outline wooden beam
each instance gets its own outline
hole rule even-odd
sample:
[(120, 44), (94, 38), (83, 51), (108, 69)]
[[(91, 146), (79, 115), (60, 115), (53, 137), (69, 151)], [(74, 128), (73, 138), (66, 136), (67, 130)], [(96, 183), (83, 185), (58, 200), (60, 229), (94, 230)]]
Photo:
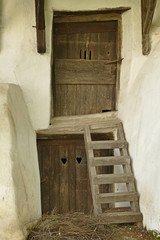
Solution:
[(142, 51), (144, 55), (148, 55), (150, 53), (151, 47), (149, 33), (151, 26), (156, 5), (157, 1), (158, 0), (141, 0), (141, 4), (142, 22)]
[(102, 13), (100, 14), (113, 13), (122, 13), (131, 9), (131, 7), (120, 7), (116, 8), (106, 8), (98, 10), (82, 11), (54, 11), (54, 17), (72, 16), (76, 16), (87, 15), (99, 14)]
[(44, 0), (35, 0), (36, 12), (36, 23), (37, 39), (37, 49), (38, 53), (45, 53), (46, 51), (45, 33), (45, 24), (44, 7)]

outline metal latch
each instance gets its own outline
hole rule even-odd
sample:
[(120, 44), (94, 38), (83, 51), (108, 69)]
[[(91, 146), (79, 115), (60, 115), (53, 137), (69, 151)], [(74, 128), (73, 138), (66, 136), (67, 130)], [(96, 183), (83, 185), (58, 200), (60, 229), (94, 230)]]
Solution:
[(117, 59), (109, 61), (108, 61), (104, 63), (105, 65), (115, 63), (121, 63), (124, 58), (120, 58), (122, 59)]

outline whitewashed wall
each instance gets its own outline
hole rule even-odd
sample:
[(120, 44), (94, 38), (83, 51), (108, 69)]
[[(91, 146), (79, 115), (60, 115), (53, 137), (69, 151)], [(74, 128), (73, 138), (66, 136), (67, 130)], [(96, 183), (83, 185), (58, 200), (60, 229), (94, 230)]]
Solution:
[(41, 215), (40, 192), (40, 183), (38, 165), (36, 146), (36, 135), (33, 129), (28, 115), (28, 111), (25, 104), (21, 90), (18, 86), (11, 84), (0, 84), (0, 240), (24, 240), (27, 233), (26, 229), (36, 221)]
[[(50, 119), (50, 99), (51, 71), (50, 67), (51, 57), (51, 36), (52, 24), (53, 10), (96, 10), (100, 8), (124, 6), (132, 6), (132, 10), (124, 14), (125, 25), (124, 28), (127, 28), (126, 37), (129, 41), (125, 48), (127, 56), (130, 60), (133, 52), (129, 50), (135, 49), (135, 53), (137, 50), (135, 43), (140, 40), (140, 5), (139, 0), (131, 0), (133, 1), (123, 0), (112, 1), (110, 0), (91, 0), (87, 1), (71, 0), (62, 1), (56, 0), (50, 0), (46, 1), (45, 11), (46, 27), (47, 52), (42, 55), (38, 54), (36, 48), (36, 29), (31, 26), (35, 26), (35, 10), (34, 1), (32, 0), (25, 1), (13, 0), (2, 0), (0, 8), (1, 9), (0, 34), (0, 82), (6, 82), (18, 84), (22, 88), (25, 99), (31, 118), (34, 128), (37, 129), (49, 127), (48, 126)], [(127, 63), (127, 69), (129, 67)]]
[(149, 56), (141, 56), (141, 54), (135, 55), (132, 59), (130, 75), (129, 79), (124, 84), (123, 80), (124, 78), (122, 72), (121, 81), (121, 89), (119, 105), (119, 116), (123, 121), (128, 142), (130, 146), (130, 153), (132, 158), (134, 172), (137, 180), (137, 184), (140, 195), (140, 204), (143, 215), (143, 221), (145, 226), (149, 229), (160, 231), (160, 176), (159, 172), (160, 166), (160, 157), (159, 153), (160, 145), (160, 106), (159, 108), (160, 100), (160, 59), (160, 16), (159, 12), (160, 6), (160, 2), (158, 1), (151, 31), (152, 50)]
[(1, 5), (0, 40), (0, 82), (15, 83), (19, 85), (22, 89), (34, 129), (38, 129), (47, 128), (50, 120), (50, 92), (51, 78), (50, 74), (51, 48), (51, 34), (53, 10), (95, 10), (105, 8), (124, 6), (132, 8), (122, 15), (123, 26), (122, 39), (122, 57), (124, 58), (121, 69), (121, 74), (119, 108), (119, 117), (123, 120), (127, 139), (130, 145), (130, 152), (133, 159), (133, 166), (140, 195), (140, 199), (141, 209), (144, 216), (144, 224), (147, 228), (160, 230), (159, 220), (160, 218), (160, 182), (158, 169), (159, 167), (159, 139), (160, 133), (159, 120), (160, 116), (159, 109), (159, 90), (160, 86), (159, 79), (159, 66), (160, 56), (159, 52), (160, 48), (159, 38), (160, 34), (159, 27), (159, 12), (158, 9), (154, 21), (155, 26), (152, 30), (153, 48), (151, 54), (146, 57), (142, 56), (141, 51), (141, 17), (140, 0), (78, 0), (67, 0), (63, 1), (55, 0), (47, 0), (45, 6), (46, 28), (47, 52), (40, 56), (36, 51), (36, 30), (31, 26), (35, 25), (35, 18), (34, 1), (3, 0)]

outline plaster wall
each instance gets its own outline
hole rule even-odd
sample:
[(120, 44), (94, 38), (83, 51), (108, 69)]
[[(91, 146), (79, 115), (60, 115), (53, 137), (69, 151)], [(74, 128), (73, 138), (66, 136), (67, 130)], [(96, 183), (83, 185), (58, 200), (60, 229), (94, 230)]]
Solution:
[(1, 13), (0, 24), (0, 82), (11, 83), (15, 83), (21, 87), (29, 112), (34, 129), (40, 129), (48, 127), (50, 120), (50, 103), (51, 99), (50, 95), (51, 77), (51, 42), (52, 20), (54, 10), (94, 10), (113, 7), (126, 6), (131, 6), (133, 9), (123, 14), (124, 26), (124, 32), (126, 41), (124, 55), (125, 59), (124, 64), (127, 60), (127, 68), (123, 71), (125, 76), (125, 71), (129, 72), (131, 58), (133, 53), (134, 54), (141, 49), (134, 45), (140, 41), (140, 4), (139, 0), (134, 0), (130, 1), (126, 0), (91, 0), (87, 1), (69, 0), (62, 1), (56, 0), (51, 0), (45, 1), (46, 40), (47, 49), (46, 53), (42, 55), (37, 53), (36, 46), (36, 29), (31, 26), (35, 26), (35, 10), (34, 1), (30, 0), (26, 1), (24, 0), (20, 1), (16, 0), (1, 0), (0, 13)]
[[(31, 28), (35, 23), (34, 1), (2, 0), (1, 4), (0, 41), (0, 82), (15, 83), (19, 85), (22, 89), (25, 100), (34, 129), (38, 129), (47, 128), (50, 120), (50, 93), (51, 77), (50, 75), (52, 18), (54, 10), (69, 10), (73, 11), (80, 10), (94, 10), (106, 8), (112, 8), (122, 6), (130, 7), (132, 9), (122, 14), (122, 57), (124, 58), (121, 68), (120, 93), (118, 111), (119, 109), (119, 116), (123, 121), (127, 139), (129, 143), (131, 156), (133, 160), (133, 168), (137, 180), (137, 184), (140, 195), (140, 205), (144, 218), (144, 224), (149, 229), (155, 229), (160, 231), (160, 199), (160, 188), (160, 181), (158, 169), (159, 169), (159, 140), (160, 132), (159, 121), (160, 115), (159, 108), (159, 104), (160, 73), (159, 69), (160, 53), (159, 55), (160, 48), (159, 11), (157, 10), (154, 18), (152, 30), (152, 53), (148, 56), (142, 56), (141, 35), (141, 17), (140, 0), (90, 0), (86, 1), (70, 0), (61, 1), (57, 0), (50, 0), (46, 1), (45, 9), (47, 52), (41, 55), (36, 52), (36, 35), (35, 28)], [(159, 1), (157, 8), (159, 10)]]
[(5, 84), (0, 84), (0, 157), (0, 227), (0, 240), (24, 240), (27, 233), (26, 229), (31, 225), (41, 216), (40, 193), (40, 185), (37, 154), (36, 147), (36, 136), (28, 116), (28, 111), (25, 104), (22, 93), (19, 87), (15, 85)]

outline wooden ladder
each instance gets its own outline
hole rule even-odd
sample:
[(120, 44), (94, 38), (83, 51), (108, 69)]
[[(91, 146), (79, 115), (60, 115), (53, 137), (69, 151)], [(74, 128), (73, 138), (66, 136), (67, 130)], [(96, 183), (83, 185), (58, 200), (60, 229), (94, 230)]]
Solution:
[[(106, 122), (103, 126), (101, 124), (97, 125), (85, 125), (84, 135), (87, 158), (90, 181), (93, 202), (94, 212), (95, 216), (105, 217), (105, 223), (131, 223), (135, 222), (140, 223), (142, 222), (142, 215), (140, 212), (138, 201), (138, 194), (136, 190), (134, 179), (130, 163), (130, 157), (128, 153), (128, 146), (125, 137), (122, 124), (120, 120), (116, 118), (116, 120)], [(92, 140), (91, 133), (98, 129), (105, 129), (105, 132), (114, 132), (116, 140), (94, 141)], [(99, 193), (100, 185), (106, 184), (110, 184), (114, 185), (116, 183), (125, 183), (127, 191), (121, 192), (115, 192)], [(116, 174), (117, 173), (109, 174), (97, 174), (96, 168), (100, 166), (114, 166), (117, 165), (121, 165), (124, 173)], [(112, 156), (94, 157), (94, 151), (95, 149), (119, 149), (119, 156)], [(130, 203), (130, 207), (125, 208), (121, 208), (115, 207), (115, 203), (119, 203), (122, 202), (126, 202)], [(113, 206), (104, 212), (101, 205), (106, 203)]]

